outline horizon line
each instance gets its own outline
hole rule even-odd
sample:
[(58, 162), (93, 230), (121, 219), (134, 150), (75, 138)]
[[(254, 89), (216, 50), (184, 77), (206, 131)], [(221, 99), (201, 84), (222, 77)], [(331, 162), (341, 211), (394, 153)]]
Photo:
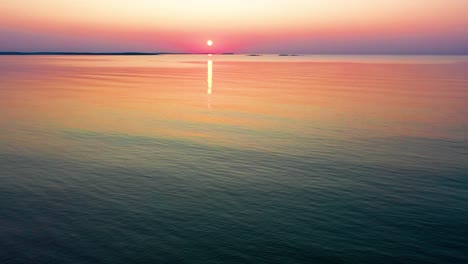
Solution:
[(64, 51), (0, 51), (0, 55), (130, 55), (176, 55), (206, 55), (210, 54), (223, 55), (280, 55), (289, 56), (312, 55), (396, 55), (431, 55), (435, 56), (464, 55), (468, 55), (468, 53), (433, 53), (421, 52), (417, 53), (413, 52), (393, 52), (371, 53), (322, 53), (318, 52), (314, 53), (245, 53), (223, 52), (155, 52), (137, 52), (133, 51), (121, 52), (86, 52)]

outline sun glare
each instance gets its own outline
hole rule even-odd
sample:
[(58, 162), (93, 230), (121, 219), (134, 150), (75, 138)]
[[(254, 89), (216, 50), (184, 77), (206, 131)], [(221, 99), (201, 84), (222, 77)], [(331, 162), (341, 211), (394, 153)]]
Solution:
[(213, 45), (213, 41), (212, 40), (208, 40), (207, 43), (208, 46), (212, 46)]

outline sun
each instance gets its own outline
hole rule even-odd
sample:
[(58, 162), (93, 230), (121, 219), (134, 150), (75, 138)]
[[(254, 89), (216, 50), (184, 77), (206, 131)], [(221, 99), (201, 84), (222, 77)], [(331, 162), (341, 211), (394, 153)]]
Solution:
[(212, 46), (213, 45), (213, 41), (212, 40), (208, 40), (207, 43), (208, 46)]

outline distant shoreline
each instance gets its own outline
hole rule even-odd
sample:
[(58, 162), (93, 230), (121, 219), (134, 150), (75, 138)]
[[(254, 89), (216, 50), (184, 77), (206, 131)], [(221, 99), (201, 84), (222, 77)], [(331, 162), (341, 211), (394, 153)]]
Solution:
[(229, 52), (221, 53), (187, 53), (179, 52), (181, 53), (173, 52), (26, 52), (4, 51), (0, 51), (0, 56), (5, 55), (59, 55), (82, 56), (147, 56), (170, 55), (206, 55), (210, 54), (217, 55), (234, 55), (257, 56), (267, 55), (286, 56), (297, 56), (312, 55), (351, 56), (468, 56), (468, 54), (437, 54), (415, 53), (384, 53), (380, 54), (368, 53), (359, 53), (355, 54), (349, 53), (350, 54), (344, 53), (322, 53), (300, 54), (281, 54), (269, 53), (265, 54), (233, 53)]
[[(139, 56), (143, 55), (147, 56), (150, 55), (154, 56), (159, 55), (206, 55), (211, 53), (181, 53), (159, 52), (105, 52), (0, 52), (0, 55), (89, 55), (112, 56)], [(234, 55), (234, 53), (213, 53), (211, 54), (228, 55)]]

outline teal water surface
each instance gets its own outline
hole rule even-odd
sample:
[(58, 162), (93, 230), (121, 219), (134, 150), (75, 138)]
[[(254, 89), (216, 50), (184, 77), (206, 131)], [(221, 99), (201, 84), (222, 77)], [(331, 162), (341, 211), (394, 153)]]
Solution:
[(272, 56), (248, 57), (239, 55), (211, 56), (174, 55), (170, 56), (0, 56), (0, 263), (393, 263), (468, 263), (468, 104), (468, 59), (462, 56), (310, 56), (284, 57)]

